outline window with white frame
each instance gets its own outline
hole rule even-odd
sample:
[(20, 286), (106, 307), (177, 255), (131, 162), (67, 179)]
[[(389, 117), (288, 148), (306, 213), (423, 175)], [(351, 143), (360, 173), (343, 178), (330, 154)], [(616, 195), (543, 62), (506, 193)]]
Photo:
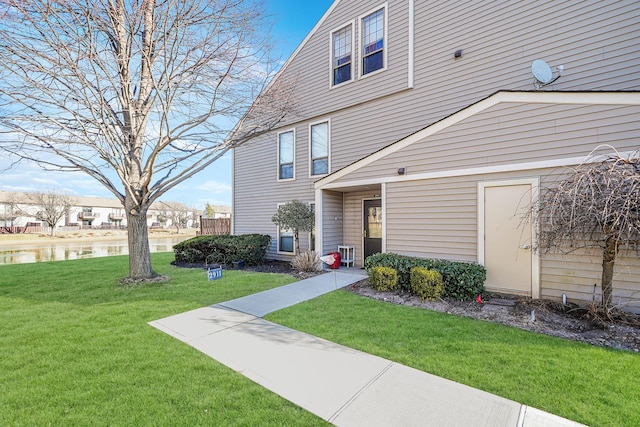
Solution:
[(329, 121), (320, 123), (310, 125), (310, 170), (312, 176), (321, 175), (329, 174), (329, 152), (330, 148), (329, 133)]
[(365, 75), (384, 68), (385, 66), (385, 54), (384, 50), (385, 38), (385, 7), (383, 7), (366, 16), (361, 19), (362, 37), (362, 54), (361, 74)]
[(295, 147), (295, 139), (294, 130), (289, 131), (278, 134), (278, 179), (283, 180), (294, 179), (294, 169)]
[(294, 235), (292, 230), (286, 230), (278, 228), (278, 252), (294, 253)]
[(353, 24), (350, 24), (332, 33), (332, 85), (335, 85), (352, 80), (352, 52), (353, 48), (352, 35), (352, 30)]

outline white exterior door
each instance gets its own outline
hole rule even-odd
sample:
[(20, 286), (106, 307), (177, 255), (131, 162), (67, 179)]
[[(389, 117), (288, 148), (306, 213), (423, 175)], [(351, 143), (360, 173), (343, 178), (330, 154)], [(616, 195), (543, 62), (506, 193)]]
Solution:
[(538, 259), (531, 251), (533, 234), (531, 223), (523, 221), (522, 215), (532, 201), (534, 186), (533, 182), (512, 181), (514, 182), (488, 183), (481, 184), (479, 188), (481, 230), (479, 246), (480, 261), (487, 269), (486, 289), (490, 291), (531, 296), (535, 298), (539, 298)]

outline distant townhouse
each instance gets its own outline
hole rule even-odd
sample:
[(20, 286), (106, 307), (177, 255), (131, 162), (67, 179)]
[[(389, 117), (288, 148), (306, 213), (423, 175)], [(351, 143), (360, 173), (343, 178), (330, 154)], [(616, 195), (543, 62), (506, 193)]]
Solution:
[[(60, 219), (55, 227), (61, 228), (106, 229), (115, 229), (126, 228), (127, 223), (124, 209), (118, 200), (108, 198), (76, 196), (71, 196), (72, 205), (67, 214)], [(29, 227), (33, 229), (46, 227), (41, 218), (42, 206), (38, 206), (30, 193), (0, 191), (0, 228), (23, 227)], [(147, 215), (147, 223), (149, 227), (162, 228), (175, 226), (175, 221), (181, 221), (180, 227), (187, 227), (198, 226), (200, 212), (176, 202), (164, 202), (160, 201), (153, 204)], [(213, 206), (216, 217), (230, 216), (230, 208), (225, 206)]]

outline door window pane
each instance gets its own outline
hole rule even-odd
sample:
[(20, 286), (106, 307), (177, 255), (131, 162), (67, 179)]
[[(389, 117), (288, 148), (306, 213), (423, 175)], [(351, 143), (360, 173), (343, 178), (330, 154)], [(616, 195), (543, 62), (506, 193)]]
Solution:
[(367, 238), (382, 238), (382, 207), (369, 207), (367, 215), (367, 231), (368, 229)]

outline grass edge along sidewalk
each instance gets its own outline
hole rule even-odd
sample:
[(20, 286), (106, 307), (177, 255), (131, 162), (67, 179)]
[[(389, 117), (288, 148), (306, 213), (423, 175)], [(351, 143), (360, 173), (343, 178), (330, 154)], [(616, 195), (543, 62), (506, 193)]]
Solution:
[[(118, 285), (118, 279), (127, 275), (127, 257), (118, 257), (0, 267), (0, 424), (150, 425), (325, 425), (322, 421), (191, 348), (147, 326), (148, 321), (293, 282), (290, 276), (228, 271), (224, 281), (207, 282), (203, 270), (177, 269), (169, 265), (173, 254), (154, 254), (154, 268), (172, 277), (171, 281), (127, 290)], [(638, 425), (640, 357), (633, 353), (607, 350), (542, 336), (492, 324), (372, 301), (341, 290), (268, 316), (270, 320), (506, 397), (590, 425)]]
[(640, 355), (629, 351), (613, 350), (530, 332), (498, 324), (373, 300), (341, 290), (268, 315), (264, 319), (476, 388), (591, 426), (640, 426), (640, 381)]
[(324, 421), (249, 380), (192, 348), (147, 325), (148, 321), (283, 285), (296, 280), (288, 275), (227, 271), (223, 279), (210, 283), (203, 269), (179, 269), (172, 266), (173, 253), (152, 254), (155, 270), (172, 278), (167, 282), (126, 289), (119, 285), (119, 279), (127, 275), (128, 258), (119, 256), (71, 261), (0, 266), (0, 425), (146, 425), (189, 426), (202, 425), (281, 426), (302, 426), (327, 425)]

